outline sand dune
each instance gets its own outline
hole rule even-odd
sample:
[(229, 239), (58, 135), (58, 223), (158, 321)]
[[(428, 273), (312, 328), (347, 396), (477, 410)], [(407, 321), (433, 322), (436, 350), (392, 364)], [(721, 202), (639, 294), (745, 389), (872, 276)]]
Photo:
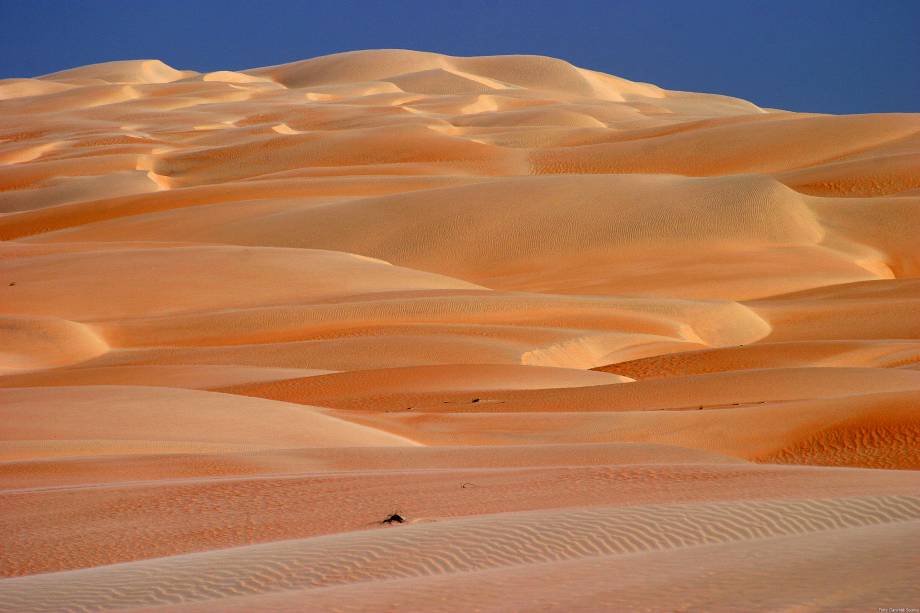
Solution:
[(321, 410), (311, 410), (288, 404), (208, 392), (147, 387), (84, 386), (69, 388), (14, 388), (1, 391), (5, 459), (18, 460), (60, 456), (164, 452), (202, 449), (215, 451), (289, 447), (298, 445), (335, 446), (413, 444), (409, 440), (356, 426), (327, 415)]
[(908, 339), (896, 339), (886, 342), (881, 339), (862, 340), (792, 341), (771, 343), (765, 341), (750, 345), (663, 354), (599, 367), (595, 370), (617, 374), (636, 379), (755, 369), (797, 367), (900, 367), (920, 361), (920, 342)]
[(85, 361), (106, 352), (110, 346), (87, 326), (72, 321), (51, 317), (13, 317), (1, 316), (0, 321), (0, 333), (3, 339), (3, 348), (0, 352), (0, 371), (47, 369)]
[[(274, 304), (320, 301), (357, 294), (429, 288), (478, 289), (476, 285), (419, 271), (390, 266), (387, 262), (351, 254), (312, 250), (276, 250), (217, 247), (177, 247), (163, 250), (149, 249), (71, 253), (17, 259), (6, 264), (5, 273), (12, 279), (18, 279), (0, 310), (10, 314), (36, 313), (42, 315), (92, 319), (132, 318), (145, 315)], [(237, 281), (232, 284), (224, 283), (220, 268), (232, 269)], [(133, 282), (138, 270), (147, 273), (142, 283)], [(72, 285), (63, 284), (61, 277), (71, 280)]]
[[(886, 548), (916, 545), (916, 524), (861, 528), (845, 533), (819, 533), (757, 541), (758, 559), (738, 562), (738, 557), (751, 543), (734, 543), (693, 548), (510, 567), (455, 576), (438, 575), (318, 589), (282, 591), (270, 596), (245, 596), (218, 601), (228, 611), (244, 611), (256, 606), (267, 606), (278, 611), (297, 611), (306, 607), (316, 611), (344, 611), (378, 607), (451, 611), (474, 606), (483, 611), (504, 611), (509, 593), (521, 593), (520, 606), (546, 611), (580, 611), (641, 609), (651, 602), (667, 610), (719, 608), (720, 603), (743, 600), (746, 608), (770, 610), (797, 609), (804, 605), (820, 610), (862, 611), (878, 602), (895, 603), (903, 596), (916, 598), (917, 590), (909, 568), (917, 563), (916, 557), (904, 549), (890, 558), (883, 554)], [(208, 610), (215, 601), (170, 606), (153, 610)], [(856, 560), (882, 556), (884, 561), (864, 574)], [(864, 581), (840, 593), (835, 587), (858, 575)], [(813, 564), (822, 564), (823, 574), (802, 573)], [(843, 564), (837, 558), (840, 550), (851, 552)], [(802, 551), (810, 552), (808, 563), (802, 560)], [(457, 594), (448, 600), (440, 596), (446, 592)], [(782, 588), (773, 588), (773, 581), (778, 581)]]
[[(917, 598), (920, 472), (920, 114), (819, 115), (772, 110), (729, 96), (670, 91), (538, 56), (458, 57), (402, 50), (351, 51), (270, 67), (200, 73), (147, 58), (80, 67), (33, 78), (0, 81), (0, 610), (618, 611), (625, 610), (858, 610), (911, 606)], [(380, 523), (394, 512), (404, 524)]]
[[(586, 387), (582, 384), (552, 389), (524, 389), (526, 385), (516, 384), (514, 390), (500, 390), (485, 382), (476, 385), (471, 376), (463, 377), (470, 387), (453, 391), (449, 383), (437, 384), (429, 374), (423, 386), (390, 373), (345, 373), (239, 386), (229, 390), (235, 393), (309, 404), (312, 399), (322, 400), (323, 405), (346, 409), (397, 408), (399, 400), (387, 402), (387, 396), (396, 396), (409, 405), (422, 405), (427, 411), (450, 412), (554, 412), (692, 410), (805, 399), (843, 397), (883, 391), (920, 391), (920, 375), (908, 369), (828, 368), (791, 368), (757, 369), (643, 380), (630, 385), (620, 385), (624, 378), (611, 385), (600, 381)], [(485, 394), (473, 408), (467, 399), (471, 391)], [(365, 380), (363, 385), (356, 385), (358, 378)], [(430, 369), (414, 369), (426, 374)], [(381, 375), (389, 379), (378, 383)]]
[[(909, 493), (917, 480), (878, 485), (850, 471), (858, 486), (846, 486), (842, 479), (826, 474), (704, 464), (673, 465), (626, 465), (546, 467), (540, 468), (415, 470), (409, 483), (403, 469), (360, 474), (303, 474), (222, 478), (191, 478), (111, 484), (101, 489), (90, 486), (10, 491), (5, 500), (9, 508), (3, 521), (11, 526), (31, 516), (34, 528), (12, 539), (5, 558), (4, 573), (14, 575), (64, 570), (195, 551), (373, 528), (393, 510), (412, 516), (422, 523), (428, 518), (470, 517), (504, 510), (504, 498), (513, 491), (519, 510), (557, 508), (561, 494), (569, 506), (608, 504), (632, 506), (666, 500), (722, 500), (740, 496), (764, 500), (764, 480), (772, 483), (768, 494), (786, 499), (814, 495), (816, 489), (834, 494), (871, 488)], [(78, 542), (61, 545), (60, 534), (79, 522), (92, 534), (104, 525), (114, 525), (104, 538), (87, 535)], [(303, 499), (311, 499), (316, 510), (308, 514), (297, 511)], [(528, 456), (530, 461), (540, 461), (543, 449), (538, 448)], [(456, 454), (445, 456), (454, 462), (461, 458)], [(39, 547), (48, 554), (37, 555)]]
[(187, 364), (171, 365), (156, 365), (86, 366), (81, 359), (75, 368), (61, 368), (37, 370), (24, 368), (22, 372), (11, 372), (0, 380), (1, 387), (20, 387), (106, 385), (153, 386), (204, 390), (221, 387), (328, 374), (335, 371), (234, 365), (191, 365)]
[[(448, 531), (442, 523), (423, 523), (391, 530), (361, 531), (308, 540), (280, 542), (193, 555), (178, 559), (164, 558), (62, 574), (47, 574), (6, 580), (0, 606), (44, 611), (72, 603), (79, 607), (125, 608), (207, 601), (212, 608), (216, 598), (274, 594), (312, 588), (299, 595), (297, 607), (309, 606), (312, 597), (331, 607), (326, 590), (339, 586), (381, 586), (386, 590), (388, 582), (512, 568), (533, 564), (539, 573), (542, 564), (574, 561), (593, 562), (629, 555), (746, 542), (756, 546), (782, 538), (780, 547), (796, 549), (794, 536), (808, 543), (817, 535), (836, 536), (836, 541), (860, 538), (868, 528), (911, 543), (916, 540), (920, 498), (891, 496), (778, 502), (747, 502), (644, 506), (636, 508), (594, 508), (507, 514), (452, 521)], [(907, 588), (906, 568), (885, 577), (855, 598), (878, 597), (877, 590)], [(908, 564), (917, 558), (908, 549), (895, 561)], [(257, 606), (271, 606), (271, 599), (256, 601)], [(581, 605), (590, 607), (592, 597)]]
[(435, 402), (432, 397), (384, 398), (392, 408), (371, 412), (343, 410), (337, 416), (400, 435), (411, 435), (415, 441), (427, 445), (441, 445), (461, 441), (467, 444), (513, 444), (647, 442), (685, 446), (756, 461), (789, 461), (793, 463), (916, 469), (920, 464), (915, 452), (920, 436), (920, 424), (915, 409), (917, 390), (859, 394), (828, 399), (766, 400), (713, 404), (696, 403), (668, 410), (655, 404), (631, 410), (609, 410), (606, 394), (592, 397), (592, 410), (578, 411), (579, 389), (569, 394), (555, 393), (555, 398), (534, 406), (517, 394), (517, 401), (501, 400), (501, 395), (494, 392), (474, 403), (469, 396), (439, 394)]

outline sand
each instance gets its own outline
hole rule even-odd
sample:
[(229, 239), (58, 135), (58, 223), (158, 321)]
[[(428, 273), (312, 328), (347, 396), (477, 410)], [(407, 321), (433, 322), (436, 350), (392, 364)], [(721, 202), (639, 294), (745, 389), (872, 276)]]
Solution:
[(0, 611), (777, 611), (861, 611), (918, 605), (920, 580), (920, 114), (818, 115), (771, 110), (728, 96), (669, 91), (538, 56), (456, 57), (411, 51), (379, 50), (344, 53), (253, 70), (198, 73), (151, 60), (116, 61), (0, 84)]

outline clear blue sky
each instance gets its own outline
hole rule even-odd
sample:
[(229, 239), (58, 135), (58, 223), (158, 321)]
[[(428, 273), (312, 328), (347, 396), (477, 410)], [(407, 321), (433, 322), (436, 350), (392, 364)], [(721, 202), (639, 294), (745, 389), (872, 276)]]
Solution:
[(815, 112), (844, 113), (920, 111), (920, 0), (554, 0), (379, 0), (0, 0), (0, 78), (34, 76), (78, 65), (129, 58), (158, 58), (178, 68), (202, 70), (236, 69), (281, 63), (340, 51), (369, 48), (404, 48), (462, 55), (525, 53), (557, 56), (575, 64), (674, 89), (723, 93), (749, 99), (763, 106)]

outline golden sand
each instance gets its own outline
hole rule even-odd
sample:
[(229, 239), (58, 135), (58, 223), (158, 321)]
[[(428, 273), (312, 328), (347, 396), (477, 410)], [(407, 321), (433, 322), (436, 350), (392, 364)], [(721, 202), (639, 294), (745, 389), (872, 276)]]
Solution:
[[(182, 610), (189, 611), (865, 611), (920, 603), (920, 114), (833, 116), (768, 110), (731, 97), (670, 91), (535, 56), (461, 57), (396, 50), (351, 52), (240, 72), (196, 73), (152, 60), (113, 62), (0, 84), (0, 611)], [(380, 523), (395, 512), (404, 522)]]

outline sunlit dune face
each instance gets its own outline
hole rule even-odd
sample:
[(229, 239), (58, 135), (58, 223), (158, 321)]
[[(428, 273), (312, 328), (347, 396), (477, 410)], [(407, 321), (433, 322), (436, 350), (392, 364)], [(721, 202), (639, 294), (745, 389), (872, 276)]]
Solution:
[(201, 74), (149, 60), (92, 65), (35, 78), (0, 80), (0, 488), (0, 611), (121, 610), (328, 611), (870, 610), (920, 601), (920, 114), (834, 116), (773, 111), (727, 96), (668, 91), (537, 56), (469, 57), (385, 50), (337, 54), (279, 66)]

